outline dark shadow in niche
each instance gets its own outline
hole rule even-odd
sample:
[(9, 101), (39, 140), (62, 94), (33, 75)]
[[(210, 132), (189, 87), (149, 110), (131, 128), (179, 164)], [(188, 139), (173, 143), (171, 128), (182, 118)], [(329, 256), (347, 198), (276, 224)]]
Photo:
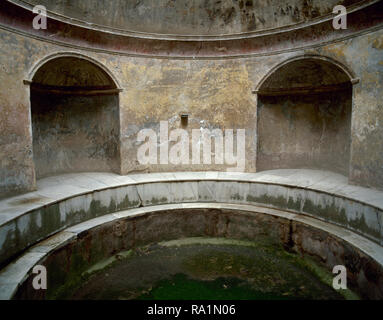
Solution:
[(327, 170), (347, 175), (349, 171), (351, 130), (352, 96), (352, 85), (349, 76), (337, 66), (327, 61), (313, 58), (304, 58), (286, 64), (271, 74), (262, 85), (258, 92), (258, 138), (257, 167), (258, 171), (287, 168), (306, 168)]
[(119, 139), (120, 135), (119, 106), (119, 91), (111, 78), (97, 66), (86, 60), (75, 57), (60, 57), (52, 60), (43, 65), (36, 73), (31, 84), (31, 106), (34, 158), (37, 178), (63, 173), (96, 171), (120, 173), (120, 164)]

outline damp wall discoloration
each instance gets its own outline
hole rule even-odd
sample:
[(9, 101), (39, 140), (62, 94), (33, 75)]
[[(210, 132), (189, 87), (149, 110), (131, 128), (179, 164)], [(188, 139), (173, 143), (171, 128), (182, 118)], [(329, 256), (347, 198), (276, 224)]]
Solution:
[[(186, 112), (189, 116), (187, 131), (191, 141), (193, 129), (225, 130), (232, 128), (235, 132), (239, 129), (247, 129), (246, 141), (247, 163), (246, 170), (255, 171), (255, 162), (254, 141), (256, 122), (256, 116), (254, 99), (251, 93), (251, 84), (248, 79), (248, 72), (244, 61), (181, 61), (159, 60), (147, 61), (135, 58), (125, 61), (125, 67), (121, 70), (125, 79), (137, 79), (132, 82), (127, 82), (121, 97), (121, 102), (120, 106), (124, 124), (122, 128), (122, 172), (146, 171), (201, 170), (225, 170), (228, 166), (215, 165), (214, 157), (211, 165), (202, 164), (196, 165), (183, 165), (177, 166), (171, 165), (152, 165), (142, 166), (137, 163), (137, 134), (143, 128), (155, 130), (159, 138), (160, 121), (168, 121), (169, 131), (181, 128), (180, 113)], [(192, 153), (190, 140), (190, 160)]]
[[(234, 204), (267, 207), (296, 213), (303, 216), (307, 215), (319, 220), (325, 221), (353, 231), (381, 245), (383, 244), (383, 215), (382, 210), (374, 206), (351, 199), (317, 190), (257, 182), (247, 182), (204, 180), (199, 181), (179, 181), (143, 183), (104, 189), (79, 195), (43, 206), (39, 206), (35, 209), (4, 221), (0, 227), (0, 265), (5, 264), (26, 248), (45, 238), (66, 228), (99, 217), (129, 209), (171, 204), (206, 203)], [(162, 225), (157, 229), (167, 229)], [(222, 232), (223, 228), (215, 232)]]
[(33, 190), (35, 187), (35, 177), (32, 150), (32, 140), (30, 123), (29, 90), (22, 82), (30, 62), (29, 58), (32, 52), (29, 51), (29, 44), (21, 38), (15, 38), (12, 34), (8, 33), (0, 32), (0, 81), (1, 85), (0, 96), (0, 198), (9, 196), (15, 193), (20, 193)]
[(351, 139), (351, 151), (350, 180), (352, 183), (382, 189), (383, 185), (383, 107), (382, 103), (383, 99), (383, 68), (382, 61), (383, 51), (379, 45), (383, 40), (383, 32), (379, 31), (374, 33), (322, 48), (320, 53), (332, 56), (350, 66), (361, 81), (354, 86)]
[(332, 13), (334, 6), (339, 5), (351, 6), (361, 1), (358, 0), (291, 0), (287, 1), (273, 0), (195, 0), (191, 1), (147, 0), (132, 1), (116, 0), (112, 2), (104, 0), (86, 0), (74, 2), (41, 0), (30, 0), (26, 2), (36, 5), (44, 5), (52, 12), (69, 17), (109, 27), (132, 31), (165, 34), (215, 35), (226, 34), (233, 34), (243, 32), (264, 30), (287, 26), (304, 22)]
[(267, 170), (285, 168), (315, 168), (333, 171), (348, 175), (350, 156), (350, 143), (352, 91), (351, 87), (347, 90), (323, 94), (300, 96), (260, 97), (258, 101), (258, 137), (257, 170)]
[(32, 91), (31, 98), (33, 146), (36, 175), (37, 179), (45, 176), (63, 173), (95, 171), (120, 173), (119, 140), (120, 131), (119, 122), (119, 102), (118, 95), (84, 96), (63, 96), (37, 93)]
[(17, 253), (35, 243), (37, 239), (41, 240), (65, 228), (106, 214), (141, 206), (141, 201), (135, 186), (128, 186), (114, 189), (110, 189), (70, 198), (63, 201), (40, 208), (21, 216), (10, 223), (2, 227), (0, 231), (0, 249), (1, 265), (11, 258)]
[[(365, 299), (381, 299), (383, 295), (383, 289), (382, 266), (377, 262), (357, 248), (327, 231), (321, 230), (307, 224), (289, 219), (256, 212), (251, 213), (239, 210), (217, 209), (181, 209), (177, 210), (165, 210), (139, 216), (116, 218), (96, 226), (82, 227), (77, 231), (73, 231), (71, 239), (58, 248), (52, 250), (39, 260), (38, 264), (43, 265), (48, 269), (48, 290), (34, 290), (32, 285), (33, 275), (29, 274), (20, 285), (14, 299), (52, 299), (63, 298), (84, 281), (84, 276), (91, 271), (93, 266), (99, 263), (106, 266), (111, 257), (117, 255), (117, 259), (119, 254), (128, 250), (149, 250), (145, 246), (169, 240), (183, 239), (191, 237), (231, 239), (250, 241), (259, 248), (266, 248), (274, 253), (284, 250), (296, 253), (301, 257), (309, 257), (314, 259), (315, 263), (326, 268), (330, 273), (335, 265), (344, 265), (347, 269), (348, 283), (351, 288), (356, 291)], [(45, 249), (42, 244), (37, 246), (33, 249), (37, 252)]]
[(317, 54), (327, 56), (347, 66), (361, 81), (354, 86), (351, 135), (350, 178), (353, 183), (383, 189), (382, 145), (383, 129), (380, 123), (383, 115), (381, 107), (382, 87), (382, 62), (380, 44), (383, 34), (381, 30), (330, 45), (292, 52), (239, 59), (202, 60), (155, 59), (106, 54), (63, 47), (0, 30), (1, 42), (7, 45), (0, 45), (1, 83), (1, 145), (0, 152), (1, 168), (0, 193), (2, 197), (34, 188), (34, 169), (31, 131), (29, 89), (22, 82), (37, 63), (52, 53), (74, 51), (91, 57), (105, 66), (118, 80), (123, 91), (119, 95), (121, 169), (122, 174), (139, 171), (223, 170), (227, 167), (213, 165), (187, 166), (142, 166), (137, 163), (137, 133), (144, 128), (151, 128), (158, 132), (159, 121), (169, 121), (171, 129), (180, 127), (180, 112), (189, 112), (189, 122), (188, 131), (194, 128), (246, 129), (246, 171), (256, 171), (257, 129), (257, 98), (251, 91), (258, 86), (261, 80), (277, 65), (291, 58), (305, 54)]

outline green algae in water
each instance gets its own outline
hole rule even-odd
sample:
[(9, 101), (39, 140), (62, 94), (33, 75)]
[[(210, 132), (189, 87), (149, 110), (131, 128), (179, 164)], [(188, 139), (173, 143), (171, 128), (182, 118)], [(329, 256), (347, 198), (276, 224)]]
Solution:
[(137, 300), (290, 300), (295, 298), (290, 296), (288, 292), (280, 295), (276, 294), (253, 290), (249, 284), (242, 280), (235, 278), (221, 278), (211, 281), (204, 281), (192, 279), (183, 274), (176, 274), (173, 278), (161, 281), (149, 292), (137, 298)]
[[(338, 292), (333, 289), (330, 284), (302, 259), (279, 248), (252, 242), (243, 242), (221, 239), (201, 239), (191, 238), (180, 241), (172, 241), (135, 249), (124, 259), (108, 264), (98, 264), (102, 267), (70, 295), (72, 299), (81, 299), (96, 300), (100, 299), (113, 300), (146, 299), (155, 300), (227, 300), (260, 300), (323, 299), (345, 299), (343, 292)], [(326, 274), (331, 275), (328, 271), (322, 270)]]

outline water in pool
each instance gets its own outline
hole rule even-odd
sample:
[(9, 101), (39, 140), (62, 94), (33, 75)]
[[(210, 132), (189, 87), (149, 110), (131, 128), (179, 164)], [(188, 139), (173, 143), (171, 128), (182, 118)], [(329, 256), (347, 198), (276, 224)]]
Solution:
[(331, 287), (332, 274), (315, 263), (279, 248), (271, 246), (260, 246), (254, 243), (221, 239), (186, 239), (177, 241), (171, 241), (139, 248), (124, 255), (119, 255), (117, 260), (107, 266), (92, 268), (88, 274), (84, 275), (83, 280), (75, 289), (65, 292), (65, 298), (99, 300), (97, 299), (116, 300), (142, 299), (161, 300), (200, 300), (279, 299), (343, 299), (357, 297), (350, 291), (336, 291)]

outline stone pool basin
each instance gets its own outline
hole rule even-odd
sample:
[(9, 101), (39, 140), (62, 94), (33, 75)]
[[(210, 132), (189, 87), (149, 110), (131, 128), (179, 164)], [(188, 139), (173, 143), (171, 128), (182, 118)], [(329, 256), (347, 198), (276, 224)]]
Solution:
[(160, 242), (194, 237), (231, 239), (249, 241), (259, 245), (266, 243), (300, 255), (313, 257), (320, 266), (330, 271), (336, 265), (346, 265), (349, 283), (362, 298), (381, 299), (383, 295), (383, 261), (381, 217), (383, 193), (363, 188), (349, 185), (344, 177), (321, 171), (307, 170), (277, 170), (254, 174), (238, 174), (213, 172), (146, 174), (121, 177), (113, 174), (88, 173), (47, 178), (40, 181), (38, 191), (0, 202), (1, 223), (0, 228), (1, 251), (0, 296), (4, 300), (17, 297), (32, 298), (49, 298), (49, 294), (42, 297), (28, 290), (32, 269), (35, 264), (57, 265), (57, 261), (67, 261), (58, 264), (65, 269), (64, 275), (50, 279), (49, 286), (56, 289), (71, 281), (94, 265), (121, 252)]

